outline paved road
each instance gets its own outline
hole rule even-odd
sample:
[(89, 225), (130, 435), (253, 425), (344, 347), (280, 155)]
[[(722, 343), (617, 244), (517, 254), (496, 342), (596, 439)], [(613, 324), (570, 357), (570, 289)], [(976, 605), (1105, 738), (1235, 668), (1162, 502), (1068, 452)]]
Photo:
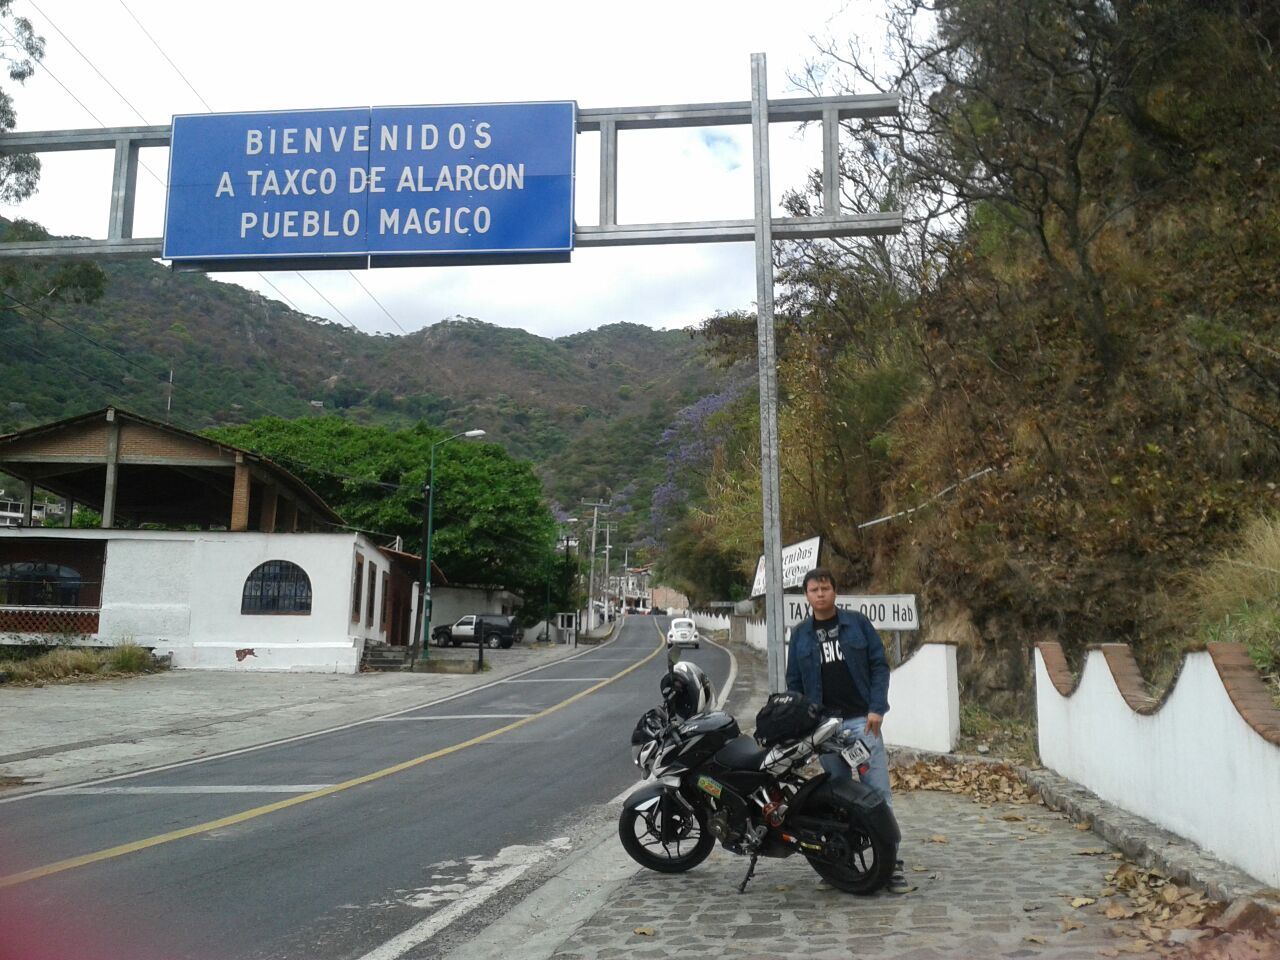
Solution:
[[(0, 806), (0, 958), (110, 957), (227, 960), (278, 957), (336, 958), (395, 957), (414, 950), (475, 902), (568, 852), (577, 838), (578, 819), (637, 779), (625, 744), (638, 714), (657, 701), (657, 680), (664, 668), (657, 618), (632, 618), (613, 643), (436, 704), (300, 741), (260, 748), (99, 785), (48, 792)], [(728, 672), (729, 656), (711, 647), (692, 654), (721, 685)]]

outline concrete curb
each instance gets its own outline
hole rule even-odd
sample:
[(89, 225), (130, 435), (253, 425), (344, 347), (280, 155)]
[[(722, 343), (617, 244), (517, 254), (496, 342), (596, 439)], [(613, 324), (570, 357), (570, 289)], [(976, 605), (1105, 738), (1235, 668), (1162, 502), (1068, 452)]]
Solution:
[(1216, 900), (1229, 903), (1241, 900), (1249, 900), (1274, 913), (1280, 910), (1276, 892), (1266, 890), (1257, 879), (1206, 852), (1191, 841), (1103, 800), (1082, 786), (1043, 768), (1030, 768), (1012, 761), (983, 756), (944, 754), (906, 748), (889, 748), (891, 766), (907, 766), (919, 761), (938, 761), (951, 764), (972, 764), (1007, 767), (1040, 794), (1049, 809), (1063, 813), (1076, 822), (1087, 823), (1092, 830), (1123, 853), (1131, 861), (1143, 867), (1156, 869), (1177, 884), (1195, 889)]

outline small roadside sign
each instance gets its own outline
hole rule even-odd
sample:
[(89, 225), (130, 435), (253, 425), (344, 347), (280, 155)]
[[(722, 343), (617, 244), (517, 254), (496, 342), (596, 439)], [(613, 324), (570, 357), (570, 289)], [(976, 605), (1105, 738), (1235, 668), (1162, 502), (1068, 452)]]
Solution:
[[(866, 616), (877, 630), (903, 631), (914, 631), (920, 629), (915, 595), (839, 595), (836, 599), (836, 608), (857, 611)], [(799, 595), (785, 595), (784, 600), (786, 628), (793, 628), (810, 615), (812, 611), (804, 597)]]
[[(807, 572), (817, 565), (821, 538), (816, 536), (803, 541), (786, 546), (782, 549), (782, 589), (800, 586)], [(762, 554), (758, 561), (751, 597), (764, 595), (766, 587), (765, 560)]]

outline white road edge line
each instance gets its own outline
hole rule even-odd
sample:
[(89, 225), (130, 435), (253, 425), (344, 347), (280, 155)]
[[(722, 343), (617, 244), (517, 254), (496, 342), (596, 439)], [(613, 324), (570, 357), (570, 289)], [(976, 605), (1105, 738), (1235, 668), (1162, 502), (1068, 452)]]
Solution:
[[(512, 867), (494, 876), (447, 907), (422, 921), (363, 956), (359, 960), (395, 960), (432, 937), (450, 924), (483, 904), (519, 878), (530, 866), (546, 857), (542, 856)], [(730, 671), (715, 707), (720, 708), (726, 702), (736, 680), (737, 668), (736, 656), (727, 647), (708, 639), (708, 642), (727, 654), (730, 660)], [(649, 781), (641, 778), (605, 803), (609, 807), (617, 807), (635, 790)], [(597, 848), (614, 832), (610, 829), (584, 846), (583, 852)], [(619, 883), (624, 881), (642, 868), (628, 863), (629, 870)]]
[(333, 784), (298, 784), (294, 785), (194, 785), (115, 787), (77, 787), (55, 788), (45, 792), (44, 796), (90, 795), (171, 795), (194, 794), (296, 793), (308, 793), (327, 788)]
[(737, 658), (728, 647), (708, 638), (703, 637), (710, 643), (725, 652), (730, 657), (730, 672), (716, 704), (717, 709), (722, 709), (729, 696), (736, 679), (738, 669)]
[(518, 879), (531, 867), (545, 859), (551, 851), (546, 851), (525, 861), (502, 870), (478, 886), (462, 895), (448, 906), (412, 926), (407, 930), (362, 956), (359, 960), (395, 960), (432, 937), (442, 929), (481, 905)]
[[(302, 734), (237, 749), (162, 765), (58, 787), (52, 787), (8, 797), (0, 797), (0, 805), (17, 802), (45, 795), (52, 790), (92, 786), (138, 777), (239, 755), (346, 730), (367, 723), (374, 722), (424, 709), (484, 690), (505, 682), (502, 678), (482, 685), (431, 701), (370, 718), (366, 718)], [(621, 635), (620, 628), (613, 638), (597, 646), (590, 647), (583, 651), (512, 675), (520, 677), (588, 655), (617, 642)]]

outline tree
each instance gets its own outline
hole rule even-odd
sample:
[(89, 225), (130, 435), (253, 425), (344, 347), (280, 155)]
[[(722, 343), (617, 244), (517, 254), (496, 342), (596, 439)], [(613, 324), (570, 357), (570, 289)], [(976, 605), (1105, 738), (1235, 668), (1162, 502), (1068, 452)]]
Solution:
[[(105, 284), (105, 276), (99, 267), (93, 263), (56, 260), (39, 263), (7, 264), (0, 268), (0, 291), (4, 292), (6, 301), (0, 307), (34, 310), (39, 301), (48, 299), (86, 303), (101, 297)], [(11, 80), (21, 84), (29, 78), (44, 55), (45, 40), (34, 33), (30, 20), (12, 13), (12, 0), (0, 0), (0, 58)], [(41, 167), (40, 158), (34, 154), (0, 154), (0, 203), (17, 204), (36, 193)], [(4, 224), (0, 242), (17, 242), (49, 239), (49, 235), (41, 226), (25, 220)], [(0, 87), (0, 134), (12, 131), (18, 121), (13, 99), (9, 92)]]
[[(1176, 0), (1164, 3), (1094, 0), (890, 0), (887, 18), (893, 67), (886, 73), (856, 43), (824, 45), (821, 64), (808, 70), (805, 85), (867, 86), (900, 92), (903, 106), (898, 116), (860, 121), (855, 130), (864, 137), (886, 145), (903, 172), (903, 184), (936, 198), (933, 212), (958, 230), (979, 213), (1002, 220), (1035, 245), (1074, 308), (1084, 334), (1106, 371), (1115, 371), (1117, 339), (1100, 270), (1098, 243), (1105, 230), (1186, 159), (1185, 141), (1149, 106), (1161, 80), (1155, 66), (1175, 57), (1194, 32), (1195, 5)], [(864, 171), (880, 169), (864, 152), (857, 167)]]
[[(208, 431), (209, 437), (261, 453), (289, 469), (325, 499), (352, 527), (383, 535), (402, 537), (407, 549), (421, 551), (422, 505), (432, 445), (449, 435), (422, 424), (403, 430), (361, 425), (333, 416), (288, 421), (274, 417)], [(436, 448), (433, 562), (451, 582), (504, 586), (532, 602), (546, 592), (547, 574), (554, 555), (554, 522), (530, 463), (511, 458), (498, 445), (459, 440)]]
[[(13, 0), (0, 0), (0, 25), (4, 30), (4, 36), (0, 40), (0, 60), (8, 70), (9, 79), (23, 84), (34, 72), (36, 65), (44, 56), (44, 39), (36, 35), (29, 20), (12, 13)], [(0, 201), (14, 205), (35, 193), (41, 167), (39, 158), (32, 154), (10, 154), (0, 156)], [(16, 125), (17, 118), (12, 96), (0, 87), (0, 132), (12, 131)]]

